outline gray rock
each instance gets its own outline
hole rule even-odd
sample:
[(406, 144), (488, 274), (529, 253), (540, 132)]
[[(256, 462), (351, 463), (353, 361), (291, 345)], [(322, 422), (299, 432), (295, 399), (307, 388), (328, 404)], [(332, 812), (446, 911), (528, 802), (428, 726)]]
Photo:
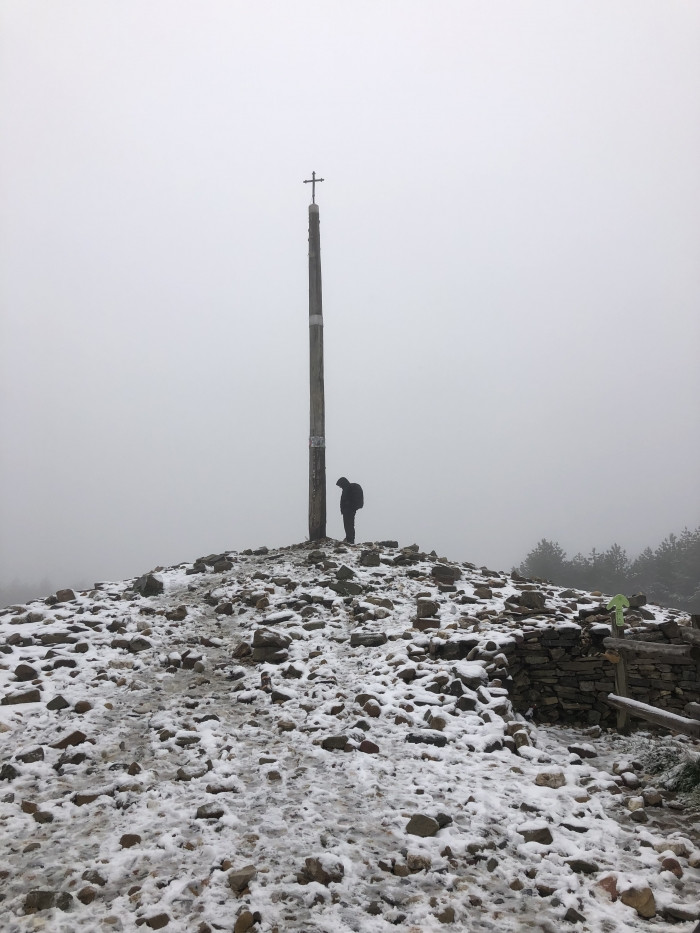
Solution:
[(37, 671), (32, 667), (25, 663), (19, 663), (15, 669), (14, 673), (17, 680), (22, 682), (34, 680), (39, 676)]
[(123, 834), (120, 839), (120, 844), (122, 848), (130, 848), (137, 845), (141, 843), (142, 837), (138, 834)]
[(63, 602), (72, 601), (76, 600), (76, 593), (71, 589), (67, 588), (56, 591), (56, 602)]
[(537, 774), (535, 780), (536, 785), (549, 787), (555, 789), (564, 786), (566, 783), (566, 777), (562, 771), (542, 771)]
[(25, 899), (24, 906), (24, 910), (28, 912), (32, 912), (51, 909), (54, 905), (58, 892), (46, 889), (34, 889), (29, 891)]
[(128, 650), (132, 653), (138, 653), (152, 647), (152, 643), (146, 638), (140, 635), (137, 635), (130, 640)]
[(277, 650), (286, 649), (291, 643), (291, 638), (287, 635), (283, 633), (264, 628), (259, 628), (255, 630), (252, 643), (254, 648), (273, 648)]
[(565, 860), (573, 872), (580, 874), (594, 874), (600, 870), (599, 865), (595, 862), (579, 858), (573, 858)]
[(535, 826), (530, 826), (525, 828), (517, 829), (518, 833), (523, 836), (525, 842), (533, 842), (545, 845), (549, 845), (554, 841), (550, 829), (546, 824)]
[(581, 759), (588, 758), (595, 758), (599, 755), (594, 747), (586, 743), (576, 743), (567, 747), (570, 753), (578, 755)]
[(239, 869), (233, 869), (229, 872), (227, 880), (230, 887), (234, 893), (239, 894), (247, 888), (249, 884), (257, 875), (257, 870), (255, 866), (251, 864)]
[(162, 579), (154, 574), (150, 573), (139, 577), (133, 585), (133, 589), (139, 592), (142, 596), (146, 597), (159, 595), (163, 593), (164, 587)]
[(233, 568), (233, 564), (231, 560), (225, 558), (218, 561), (213, 565), (213, 572), (218, 573), (224, 573), (229, 571)]
[(418, 619), (422, 619), (436, 616), (440, 608), (438, 602), (427, 598), (418, 598), (416, 614)]
[(545, 598), (544, 594), (534, 590), (521, 593), (519, 600), (519, 605), (524, 608), (533, 611), (543, 611), (545, 608)]
[(406, 742), (413, 744), (423, 744), (432, 745), (438, 747), (444, 747), (447, 742), (447, 737), (438, 733), (433, 732), (429, 733), (410, 733), (406, 738)]
[(348, 737), (345, 735), (338, 735), (334, 736), (330, 736), (323, 739), (320, 746), (325, 750), (344, 750), (348, 742)]
[(414, 814), (410, 819), (406, 827), (406, 833), (423, 837), (430, 837), (436, 835), (440, 828), (440, 826), (437, 820), (423, 814)]
[(361, 566), (368, 567), (379, 566), (381, 562), (379, 552), (371, 550), (365, 550), (361, 552), (359, 562)]
[(214, 820), (219, 819), (224, 815), (225, 811), (223, 807), (218, 802), (209, 802), (198, 807), (196, 814), (196, 819)]
[(169, 924), (171, 918), (167, 913), (163, 912), (151, 916), (145, 919), (145, 925), (151, 929), (157, 930), (162, 929)]
[(284, 663), (288, 658), (288, 652), (285, 650), (280, 650), (275, 648), (257, 647), (252, 650), (252, 660), (261, 663), (268, 663), (277, 664)]
[(462, 574), (460, 568), (456, 566), (447, 564), (435, 564), (431, 570), (431, 574), (436, 581), (440, 583), (449, 585), (461, 578)]
[(182, 621), (186, 618), (188, 611), (185, 605), (180, 606), (167, 612), (165, 616), (168, 621)]
[(380, 646), (386, 643), (388, 639), (386, 634), (382, 632), (368, 632), (356, 631), (351, 634), (350, 643), (352, 647), (375, 647)]
[(44, 760), (44, 750), (42, 746), (37, 746), (30, 749), (25, 752), (19, 753), (15, 756), (17, 760), (26, 763), (30, 763), (42, 760)]
[(6, 695), (0, 700), (0, 705), (4, 706), (38, 702), (41, 700), (41, 694), (38, 687), (30, 690), (20, 691)]
[(340, 862), (334, 863), (322, 863), (320, 859), (313, 857), (305, 859), (305, 865), (298, 875), (298, 881), (303, 884), (313, 881), (321, 884), (327, 886), (332, 883), (338, 883), (343, 879), (344, 873), (344, 867)]
[(363, 591), (363, 587), (359, 584), (350, 580), (337, 580), (335, 581), (329, 581), (326, 585), (337, 594), (341, 596), (351, 596), (360, 595)]

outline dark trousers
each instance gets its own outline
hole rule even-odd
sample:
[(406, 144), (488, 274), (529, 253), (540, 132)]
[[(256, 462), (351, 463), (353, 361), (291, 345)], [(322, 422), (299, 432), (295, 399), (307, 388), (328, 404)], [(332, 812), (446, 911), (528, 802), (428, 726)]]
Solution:
[(342, 511), (345, 534), (345, 541), (349, 543), (355, 543), (355, 510)]

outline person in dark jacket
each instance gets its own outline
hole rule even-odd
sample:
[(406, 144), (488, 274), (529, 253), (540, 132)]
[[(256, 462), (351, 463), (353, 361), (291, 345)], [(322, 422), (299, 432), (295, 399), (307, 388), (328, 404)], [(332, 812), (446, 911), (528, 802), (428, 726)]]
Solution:
[(349, 543), (355, 543), (355, 514), (357, 510), (362, 508), (364, 503), (363, 491), (360, 485), (356, 483), (350, 483), (347, 478), (341, 477), (336, 483), (342, 490), (340, 502), (340, 508), (343, 518), (345, 534), (345, 541)]

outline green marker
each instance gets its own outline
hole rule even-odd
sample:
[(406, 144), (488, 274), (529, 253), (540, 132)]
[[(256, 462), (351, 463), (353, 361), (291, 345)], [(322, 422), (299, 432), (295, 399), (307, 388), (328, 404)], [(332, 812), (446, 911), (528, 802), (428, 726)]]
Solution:
[(615, 623), (618, 627), (622, 627), (624, 624), (624, 620), (623, 609), (629, 607), (629, 601), (624, 595), (619, 594), (612, 598), (606, 609), (615, 611)]

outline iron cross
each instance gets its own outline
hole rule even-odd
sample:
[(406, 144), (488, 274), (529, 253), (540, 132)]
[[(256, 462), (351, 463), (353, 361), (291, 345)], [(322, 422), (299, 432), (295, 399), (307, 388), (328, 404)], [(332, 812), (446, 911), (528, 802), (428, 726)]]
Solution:
[(312, 203), (315, 204), (315, 187), (316, 183), (324, 182), (324, 178), (316, 178), (315, 171), (312, 171), (312, 179), (304, 180), (304, 183), (312, 183)]

